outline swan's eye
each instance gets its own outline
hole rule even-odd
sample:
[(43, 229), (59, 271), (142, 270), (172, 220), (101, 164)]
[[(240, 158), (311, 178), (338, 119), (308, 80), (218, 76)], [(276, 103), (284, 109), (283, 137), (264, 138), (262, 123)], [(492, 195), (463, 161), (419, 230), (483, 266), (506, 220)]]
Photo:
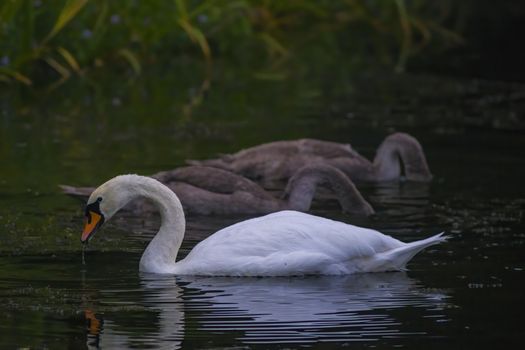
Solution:
[(102, 215), (102, 214), (100, 210), (100, 202), (102, 201), (102, 197), (98, 197), (96, 201), (92, 202), (92, 203), (87, 205), (85, 209), (85, 217), (87, 218), (88, 222), (88, 224), (91, 220), (92, 213), (94, 213), (98, 215)]

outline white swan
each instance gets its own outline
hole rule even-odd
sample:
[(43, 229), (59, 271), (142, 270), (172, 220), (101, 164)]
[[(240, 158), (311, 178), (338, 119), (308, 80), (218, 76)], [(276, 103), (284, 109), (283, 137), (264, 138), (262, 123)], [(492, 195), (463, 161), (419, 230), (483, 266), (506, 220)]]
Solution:
[(185, 231), (185, 218), (181, 203), (173, 191), (153, 178), (134, 175), (120, 175), (106, 182), (91, 194), (86, 207), (86, 219), (81, 241), (86, 243), (101, 225), (126, 204), (137, 197), (146, 197), (158, 206), (161, 216), (161, 228), (147, 247), (140, 260), (140, 270), (144, 272), (185, 275), (270, 276), (343, 274), (403, 270), (410, 259), (425, 247), (442, 242), (447, 238), (441, 234), (411, 243), (405, 243), (376, 231), (293, 211), (283, 211), (244, 221), (225, 228), (197, 244), (184, 259), (175, 262)]

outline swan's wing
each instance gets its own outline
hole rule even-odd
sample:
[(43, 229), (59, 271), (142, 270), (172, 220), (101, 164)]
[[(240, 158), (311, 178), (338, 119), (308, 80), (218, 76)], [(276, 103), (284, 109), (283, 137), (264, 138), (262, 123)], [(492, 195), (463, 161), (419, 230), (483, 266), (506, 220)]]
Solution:
[(219, 193), (211, 191), (182, 182), (173, 182), (166, 184), (170, 189), (177, 194), (187, 214), (192, 214), (211, 215), (209, 214), (229, 215), (238, 213), (251, 214), (271, 212), (279, 209), (276, 206), (277, 200), (269, 195), (266, 195), (270, 199), (258, 197), (249, 192), (243, 191), (236, 191), (233, 193)]
[(299, 154), (326, 158), (349, 157), (354, 157), (359, 155), (349, 144), (345, 144), (334, 142), (312, 139), (300, 139), (288, 141), (279, 141), (263, 144), (242, 150), (236, 153), (222, 158), (230, 162), (234, 160), (259, 158), (263, 158), (267, 156), (276, 158), (282, 156), (287, 157), (291, 157)]
[(350, 158), (361, 157), (358, 152), (352, 149), (351, 145), (328, 141), (319, 140), (313, 139), (302, 139), (297, 141), (298, 153), (306, 155), (316, 156), (321, 157), (325, 159), (330, 159), (343, 157), (344, 158)]
[(312, 139), (299, 139), (288, 141), (279, 141), (263, 144), (242, 150), (234, 154), (221, 158), (225, 161), (230, 162), (253, 162), (259, 160), (267, 161), (269, 159), (289, 158), (299, 156), (319, 157), (327, 159), (342, 157), (350, 158), (361, 157), (349, 144), (343, 144), (334, 142)]
[(294, 145), (297, 141), (277, 141), (275, 142), (265, 143), (244, 149), (232, 154), (221, 154), (218, 158), (198, 161), (199, 160), (190, 160), (186, 162), (191, 165), (215, 167), (223, 169), (232, 170), (237, 172), (239, 168), (245, 168), (251, 164), (258, 164), (262, 162), (266, 162), (269, 158), (277, 158), (286, 157), (288, 152), (296, 148)]
[(270, 195), (265, 192), (260, 186), (249, 180), (241, 176), (228, 171), (217, 168), (204, 166), (190, 166), (178, 168), (170, 171), (161, 172), (151, 176), (168, 185), (178, 182), (187, 184), (210, 192), (224, 194), (232, 194), (236, 192), (243, 191), (251, 193), (253, 196), (261, 198), (268, 198)]
[(326, 270), (329, 266), (354, 259), (370, 257), (377, 253), (401, 246), (402, 242), (373, 230), (358, 227), (331, 220), (293, 211), (282, 211), (242, 222), (223, 229), (196, 245), (187, 257), (185, 263), (194, 264), (195, 270), (191, 273), (220, 274), (224, 270), (227, 274), (250, 275), (277, 275), (318, 273)]
[(196, 164), (211, 166), (230, 170), (236, 173), (242, 174), (247, 177), (257, 179), (261, 178), (270, 179), (275, 179), (288, 178), (299, 168), (306, 165), (316, 163), (321, 163), (337, 159), (351, 160), (353, 164), (361, 166), (370, 164), (370, 162), (353, 149), (350, 145), (333, 142), (310, 139), (301, 139), (289, 141), (278, 141), (259, 145), (242, 150), (236, 153), (224, 156), (220, 158), (191, 163)]

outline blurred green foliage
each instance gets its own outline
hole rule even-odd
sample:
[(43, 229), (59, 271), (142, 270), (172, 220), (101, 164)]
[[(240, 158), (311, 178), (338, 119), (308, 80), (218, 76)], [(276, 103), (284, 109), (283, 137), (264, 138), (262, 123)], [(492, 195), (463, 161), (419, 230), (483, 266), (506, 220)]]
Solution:
[(149, 66), (169, 65), (175, 60), (198, 60), (202, 65), (202, 83), (193, 103), (199, 103), (198, 99), (209, 87), (214, 75), (214, 63), (219, 59), (228, 61), (233, 66), (242, 66), (260, 79), (284, 79), (296, 68), (298, 62), (307, 62), (310, 66), (331, 64), (331, 57), (344, 55), (348, 60), (357, 64), (364, 61), (378, 63), (402, 70), (410, 57), (426, 46), (443, 47), (459, 43), (462, 39), (455, 31), (447, 29), (446, 23), (454, 14), (453, 1), (397, 0), (287, 0), (182, 0), (162, 1), (50, 0), (4, 0), (0, 5), (0, 81), (54, 89), (73, 76), (89, 80), (93, 71), (108, 69), (119, 72), (127, 78), (140, 76)]

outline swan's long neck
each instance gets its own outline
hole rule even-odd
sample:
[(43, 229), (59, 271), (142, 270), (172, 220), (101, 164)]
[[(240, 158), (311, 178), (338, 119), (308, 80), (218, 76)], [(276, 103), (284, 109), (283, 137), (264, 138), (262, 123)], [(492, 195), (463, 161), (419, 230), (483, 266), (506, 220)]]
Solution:
[(292, 177), (288, 183), (285, 193), (288, 197), (287, 204), (288, 208), (301, 211), (307, 211), (309, 210), (318, 185), (324, 184), (330, 188), (336, 196), (342, 208), (345, 212), (368, 215), (374, 212), (371, 206), (366, 202), (350, 179), (339, 170), (331, 166), (325, 165), (311, 165), (302, 168)]
[(133, 187), (136, 196), (144, 197), (150, 200), (158, 207), (161, 218), (161, 225), (159, 231), (149, 244), (144, 252), (140, 261), (140, 270), (146, 272), (151, 272), (164, 273), (173, 268), (179, 250), (184, 236), (185, 228), (185, 219), (183, 209), (179, 199), (171, 190), (157, 181), (145, 178), (139, 186)]
[(387, 137), (379, 147), (376, 155), (374, 159), (374, 165), (379, 180), (385, 181), (397, 179), (402, 175), (403, 168), (407, 179), (415, 181), (430, 181), (432, 177), (422, 148), (419, 142), (410, 135), (402, 133), (396, 133)]

